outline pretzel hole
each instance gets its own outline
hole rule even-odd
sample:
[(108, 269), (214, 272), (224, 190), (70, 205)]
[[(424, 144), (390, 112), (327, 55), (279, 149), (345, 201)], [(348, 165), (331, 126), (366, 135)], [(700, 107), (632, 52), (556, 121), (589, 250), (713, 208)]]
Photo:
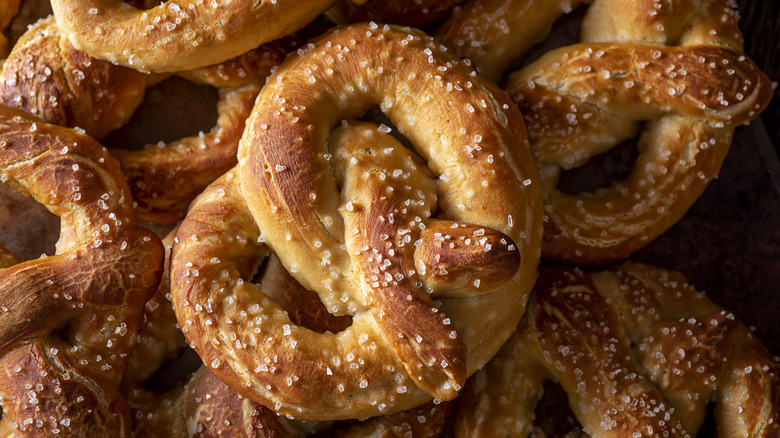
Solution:
[(35, 260), (43, 254), (52, 255), (56, 253), (56, 243), (59, 238), (60, 224), (60, 218), (49, 212), (46, 207), (33, 199), (4, 184), (0, 184), (0, 219), (3, 225), (0, 229), (0, 242), (21, 261)]
[(534, 414), (534, 426), (531, 436), (563, 437), (568, 438), (578, 438), (587, 436), (582, 431), (582, 427), (569, 406), (567, 393), (563, 389), (557, 382), (548, 380), (543, 383), (543, 395), (536, 406)]
[(209, 132), (216, 124), (218, 116), (217, 110), (218, 92), (214, 87), (198, 85), (177, 77), (171, 77), (146, 90), (144, 99), (127, 124), (112, 133), (101, 142), (106, 146), (131, 150), (141, 150), (145, 145), (165, 143), (192, 136), (196, 136), (201, 132)]
[(391, 135), (397, 140), (406, 148), (415, 154), (419, 158), (425, 161), (413, 145), (397, 128), (392, 122), (381, 110), (378, 105), (369, 110), (361, 117), (356, 120), (372, 122), (380, 126), (383, 131)]
[(178, 357), (173, 360), (163, 364), (151, 377), (145, 385), (147, 389), (154, 392), (161, 393), (169, 391), (179, 387), (186, 383), (191, 377), (202, 365), (202, 361), (195, 351), (188, 347), (182, 350)]
[(573, 195), (584, 193), (594, 193), (599, 189), (609, 187), (628, 178), (639, 154), (637, 146), (639, 138), (632, 138), (621, 143), (609, 150), (593, 157), (583, 165), (569, 170), (562, 170), (559, 178), (557, 187), (561, 192)]
[(711, 401), (707, 405), (706, 411), (706, 415), (704, 421), (702, 425), (698, 431), (696, 437), (699, 438), (717, 437), (717, 426), (715, 420), (714, 410), (716, 403)]
[(330, 314), (316, 293), (305, 288), (292, 277), (276, 256), (272, 254), (262, 261), (251, 281), (260, 285), (261, 290), (269, 297), (277, 302), (287, 313), (291, 321), (297, 325), (319, 333), (338, 333), (350, 327), (352, 323), (352, 316), (335, 316)]

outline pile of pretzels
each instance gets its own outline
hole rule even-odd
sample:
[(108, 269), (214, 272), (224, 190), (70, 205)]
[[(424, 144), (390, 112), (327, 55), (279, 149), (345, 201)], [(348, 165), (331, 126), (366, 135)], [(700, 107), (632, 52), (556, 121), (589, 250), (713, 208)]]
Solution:
[[(738, 317), (693, 289), (681, 274), (626, 260), (677, 222), (718, 174), (737, 127), (757, 118), (774, 92), (771, 82), (744, 53), (734, 0), (305, 0), (5, 0), (0, 13), (0, 183), (41, 205), (60, 222), (51, 255), (29, 256), (31, 244), (0, 246), (0, 429), (3, 436), (514, 437), (542, 436), (533, 414), (548, 381), (561, 385), (581, 433), (595, 437), (695, 437), (704, 422), (715, 421), (720, 437), (780, 437), (780, 366)], [(181, 80), (216, 95), (215, 124), (207, 133), (185, 123), (185, 138), (156, 140), (140, 147), (104, 147), (125, 134), (155, 88)], [(576, 193), (559, 187), (561, 175), (636, 137), (638, 154), (626, 178)], [(585, 11), (577, 42), (539, 53), (557, 20), (571, 11)], [(20, 226), (27, 242), (40, 240), (32, 226)], [(3, 222), (35, 221), (12, 215)], [(27, 29), (14, 36), (12, 22)]]

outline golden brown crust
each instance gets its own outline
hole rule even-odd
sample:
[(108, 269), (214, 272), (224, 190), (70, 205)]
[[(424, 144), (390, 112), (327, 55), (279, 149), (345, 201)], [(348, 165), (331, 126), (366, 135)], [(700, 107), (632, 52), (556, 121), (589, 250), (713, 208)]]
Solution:
[(56, 255), (20, 263), (0, 270), (0, 282), (4, 291), (14, 292), (0, 295), (0, 345), (2, 349), (0, 385), (3, 403), (2, 428), (80, 436), (95, 433), (127, 436), (129, 423), (127, 406), (117, 388), (125, 368), (127, 353), (135, 341), (142, 306), (160, 279), (163, 248), (151, 232), (136, 226), (128, 189), (117, 163), (91, 137), (50, 124), (0, 105), (0, 172), (5, 183), (31, 196), (60, 218), (61, 228)]
[[(181, 227), (173, 259), (173, 299), (180, 326), (213, 373), (237, 391), (281, 413), (308, 420), (359, 418), (404, 410), (431, 397), (453, 398), (465, 377), (495, 353), (522, 311), (525, 299), (523, 291), (534, 278), (539, 231), (536, 172), (523, 145), (522, 125), (513, 125), (519, 115), (500, 90), (482, 80), (430, 40), (408, 30), (368, 24), (337, 29), (285, 60), (261, 93), (240, 146), (238, 173), (229, 172), (197, 198)], [(454, 226), (461, 227), (460, 220), (481, 225), (473, 233), (478, 245), (504, 263), (502, 251), (491, 252), (486, 240), (497, 235), (496, 245), (515, 246), (514, 252), (522, 255), (518, 272), (504, 285), (478, 286), (466, 296), (440, 291), (432, 301), (415, 269), (414, 248), (420, 229), (426, 228), (437, 201)], [(265, 241), (299, 282), (316, 292), (331, 313), (353, 315), (351, 327), (336, 334), (317, 334), (296, 325), (251, 280), (256, 260), (266, 252)], [(429, 162), (430, 172), (410, 152), (375, 126), (368, 130), (355, 123), (356, 143), (343, 144), (338, 133), (329, 130), (344, 117), (358, 116), (376, 102)], [(508, 235), (489, 234), (483, 243), (477, 231), (483, 227), (499, 230)], [(479, 195), (495, 190), (506, 195), (491, 195), (489, 204)], [(420, 100), (427, 101), (428, 114), (416, 109)], [(441, 251), (458, 251), (467, 247), (443, 245)], [(436, 116), (446, 111), (452, 116), (446, 122)], [(479, 191), (467, 189), (473, 183), (481, 184)], [(324, 143), (330, 135), (330, 151)]]
[(203, 67), (193, 70), (178, 72), (177, 75), (195, 83), (219, 87), (239, 88), (258, 78), (264, 78), (270, 74), (271, 70), (283, 60), (286, 55), (286, 51), (280, 42), (274, 41), (262, 45), (245, 53), (220, 63)]
[[(772, 93), (769, 79), (740, 51), (738, 42), (726, 33), (736, 28), (735, 15), (722, 11), (723, 2), (711, 0), (686, 13), (679, 10), (684, 2), (675, 3), (676, 10), (688, 18), (684, 27), (675, 24), (679, 14), (671, 14), (669, 32), (679, 29), (678, 35), (665, 34), (664, 41), (682, 44), (678, 47), (644, 43), (640, 41), (580, 44), (554, 50), (510, 77), (506, 88), (523, 112), (534, 152), (542, 168), (546, 215), (543, 259), (582, 265), (599, 265), (619, 260), (647, 244), (677, 221), (700, 195), (717, 173), (730, 145), (734, 127), (752, 120), (767, 105)], [(648, 121), (639, 138), (639, 156), (627, 180), (591, 193), (566, 194), (556, 188), (561, 169), (571, 169), (635, 134), (638, 121)], [(646, 26), (639, 23), (628, 32), (639, 40)], [(591, 7), (601, 11), (609, 0), (596, 0)], [(629, 15), (640, 21), (646, 16), (633, 10)], [(665, 22), (652, 19), (653, 29)], [(620, 23), (625, 28), (632, 28), (632, 22)]]
[(95, 59), (73, 48), (60, 34), (52, 16), (37, 22), (21, 37), (9, 56), (4, 62), (0, 74), (0, 103), (20, 110), (54, 124), (70, 127), (79, 127), (95, 138), (99, 139), (126, 123), (143, 98), (145, 87), (146, 76), (133, 70)]
[[(586, 432), (594, 436), (694, 436), (704, 421), (709, 400), (716, 401), (715, 414), (720, 436), (775, 436), (780, 408), (780, 367), (763, 346), (732, 314), (723, 310), (691, 287), (680, 274), (646, 265), (627, 263), (604, 270), (587, 273), (573, 268), (543, 267), (526, 318), (517, 332), (492, 362), (477, 374), (463, 397), (458, 423), (458, 436), (477, 436), (488, 427), (522, 425), (507, 436), (526, 436), (533, 420), (533, 408), (538, 398), (542, 379), (553, 378), (559, 381), (568, 394), (571, 407)], [(504, 409), (484, 409), (488, 406), (514, 406), (515, 411)], [(523, 384), (507, 385), (514, 376), (520, 376)]]
[(140, 220), (155, 223), (169, 224), (182, 219), (190, 202), (211, 182), (236, 164), (236, 154), (239, 140), (243, 132), (246, 119), (250, 113), (256, 97), (261, 87), (261, 79), (256, 78), (248, 84), (237, 89), (223, 88), (219, 90), (220, 97), (217, 104), (218, 118), (215, 127), (209, 132), (168, 143), (150, 144), (139, 150), (114, 149), (110, 151), (120, 162), (136, 203), (136, 214)]
[(556, 19), (580, 5), (590, 3), (590, 0), (471, 0), (448, 18), (436, 32), (437, 39), (455, 51), (458, 56), (469, 59), (475, 63), (482, 76), (494, 82), (499, 83), (510, 64), (523, 55), (532, 47), (545, 39), (550, 32)]
[(69, 38), (75, 47), (95, 57), (142, 71), (169, 72), (189, 70), (219, 63), (240, 55), (262, 44), (279, 38), (300, 29), (329, 7), (334, 0), (310, 0), (304, 1), (274, 0), (252, 1), (202, 0), (166, 1), (143, 11), (118, 0), (52, 0), (52, 9), (63, 34)]

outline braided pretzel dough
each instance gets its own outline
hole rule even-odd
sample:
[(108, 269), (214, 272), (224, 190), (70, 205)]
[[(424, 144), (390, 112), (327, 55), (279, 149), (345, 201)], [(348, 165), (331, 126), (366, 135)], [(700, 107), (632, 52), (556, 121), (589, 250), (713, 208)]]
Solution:
[[(638, 41), (643, 32), (642, 20), (649, 21), (654, 32), (662, 26), (669, 33), (681, 28), (682, 34), (666, 34), (663, 41), (680, 43), (676, 47), (653, 43), (634, 42), (580, 44), (553, 51), (509, 78), (506, 88), (524, 114), (529, 131), (529, 136), (543, 176), (546, 223), (542, 258), (582, 265), (596, 265), (618, 260), (647, 244), (677, 221), (701, 194), (708, 183), (716, 175), (729, 148), (734, 127), (752, 120), (767, 105), (772, 93), (769, 79), (742, 53), (735, 13), (727, 0), (710, 0), (686, 13), (677, 9), (668, 21), (663, 14), (650, 19), (646, 8), (633, 13), (637, 23), (620, 21), (620, 26), (637, 32), (630, 40)], [(634, 134), (639, 120), (649, 120), (639, 139), (639, 155), (631, 173), (625, 181), (592, 193), (574, 195), (563, 193), (555, 187), (561, 170), (575, 167)], [(602, 19), (591, 16), (583, 26), (587, 30)], [(591, 7), (600, 12), (607, 1), (596, 0)], [(634, 10), (618, 1), (614, 9)], [(678, 22), (681, 13), (685, 19), (682, 27)]]
[[(523, 311), (524, 292), (534, 277), (538, 228), (535, 170), (523, 145), (522, 125), (513, 125), (519, 115), (498, 89), (470, 74), (457, 59), (448, 56), (427, 38), (388, 26), (358, 25), (337, 29), (285, 61), (261, 93), (240, 146), (238, 175), (231, 171), (196, 199), (180, 229), (172, 266), (173, 300), (180, 326), (212, 372), (238, 392), (295, 419), (359, 418), (407, 409), (433, 397), (451, 399), (464, 379), (494, 354)], [(292, 324), (262, 292), (248, 281), (254, 262), (265, 252), (255, 220), (262, 231), (262, 237), (305, 288), (316, 291), (331, 313), (353, 315), (353, 326), (335, 335), (318, 335)], [(481, 225), (425, 219), (433, 212), (436, 189), (422, 163), (390, 137), (375, 130), (358, 128), (352, 139), (329, 154), (324, 143), (331, 127), (344, 117), (359, 115), (376, 102), (439, 173), (439, 204), (449, 217)], [(421, 99), (432, 114), (449, 113), (449, 120), (436, 120), (415, 109)], [(442, 303), (439, 307), (421, 289), (426, 283)], [(337, 183), (342, 187), (342, 207), (338, 209)]]
[(99, 61), (76, 49), (59, 33), (54, 18), (50, 16), (35, 23), (23, 34), (2, 66), (0, 74), (0, 103), (20, 110), (54, 124), (70, 127), (79, 127), (95, 138), (100, 139), (126, 123), (143, 98), (146, 81), (146, 75), (127, 68), (116, 66), (104, 61)]
[(120, 0), (52, 0), (51, 5), (61, 31), (70, 39), (74, 46), (94, 57), (143, 71), (164, 72), (184, 71), (219, 63), (247, 52), (263, 43), (277, 39), (301, 28), (330, 6), (334, 0), (309, 0), (303, 1), (277, 0), (250, 1), (218, 0), (167, 0), (150, 9), (142, 10), (133, 7)]
[(503, 74), (513, 61), (519, 58), (533, 46), (545, 39), (550, 32), (555, 21), (564, 14), (570, 12), (580, 5), (590, 3), (591, 0), (471, 0), (448, 18), (436, 32), (437, 39), (452, 49), (461, 57), (470, 59), (476, 64), (482, 76), (497, 83), (502, 79)]
[(541, 396), (542, 380), (549, 378), (557, 379), (569, 395), (571, 407), (587, 433), (593, 436), (694, 436), (704, 420), (709, 400), (716, 401), (715, 414), (720, 437), (774, 437), (780, 432), (780, 368), (760, 341), (730, 313), (725, 311), (688, 285), (682, 275), (646, 265), (627, 263), (603, 271), (585, 273), (577, 269), (554, 267), (543, 268), (521, 328), (490, 363), (474, 377), (465, 391), (461, 403), (457, 436), (483, 436), (484, 431), (526, 437), (532, 424), (534, 406)]
[(4, 257), (6, 265), (0, 272), (0, 310), (0, 392), (3, 414), (0, 426), (1, 434), (38, 433), (72, 436), (129, 435), (129, 412), (118, 388), (126, 363), (127, 354), (134, 343), (143, 305), (158, 282), (162, 266), (162, 247), (155, 235), (135, 225), (129, 192), (117, 163), (91, 138), (71, 130), (49, 125), (15, 110), (0, 105), (0, 176), (5, 183), (31, 196), (60, 218), (61, 230), (55, 255), (15, 264), (11, 258)]

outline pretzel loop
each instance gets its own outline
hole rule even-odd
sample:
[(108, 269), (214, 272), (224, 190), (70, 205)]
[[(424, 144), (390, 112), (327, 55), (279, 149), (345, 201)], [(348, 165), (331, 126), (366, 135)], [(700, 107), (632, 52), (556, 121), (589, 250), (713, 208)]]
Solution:
[[(647, 10), (636, 11), (619, 1), (596, 0), (591, 7), (595, 11), (613, 11), (620, 16), (628, 14), (636, 23), (610, 20), (606, 23), (627, 29), (628, 36), (614, 37), (621, 41), (580, 44), (554, 50), (510, 77), (506, 88), (522, 111), (529, 129), (529, 136), (544, 176), (545, 213), (547, 217), (543, 255), (545, 259), (583, 265), (598, 265), (621, 259), (650, 242), (679, 219), (716, 175), (729, 148), (734, 128), (755, 118), (772, 95), (769, 80), (740, 50), (735, 14), (724, 2), (713, 0), (685, 12), (686, 2), (674, 2), (674, 14), (662, 13), (648, 22)], [(627, 180), (591, 193), (567, 194), (556, 188), (561, 170), (577, 166), (636, 134), (639, 121), (648, 121), (638, 139), (639, 156)], [(583, 39), (608, 40), (609, 32), (594, 32), (591, 28), (599, 28), (599, 16), (589, 10), (589, 19), (584, 23)], [(644, 43), (655, 40), (681, 44), (677, 46)], [(688, 20), (679, 24), (680, 14)], [(668, 24), (667, 33), (658, 34)], [(724, 20), (704, 18), (718, 16)]]
[(2, 398), (3, 417), (0, 427), (3, 431), (35, 431), (79, 436), (111, 432), (120, 435), (129, 431), (127, 406), (117, 387), (124, 371), (126, 353), (134, 343), (142, 306), (160, 277), (163, 249), (152, 233), (136, 226), (128, 190), (117, 163), (90, 137), (31, 118), (19, 112), (0, 105), (0, 176), (5, 183), (40, 202), (60, 218), (61, 228), (56, 254), (16, 264), (8, 257), (8, 266), (0, 270), (0, 285), (5, 293), (0, 296), (0, 394)]
[[(388, 26), (358, 25), (335, 30), (284, 62), (261, 93), (239, 147), (239, 166), (196, 199), (180, 231), (173, 261), (173, 299), (180, 325), (213, 372), (241, 393), (280, 412), (304, 419), (361, 417), (397, 411), (419, 404), (429, 397), (452, 399), (465, 378), (495, 352), (519, 314), (515, 311), (496, 314), (497, 305), (522, 312), (526, 283), (534, 275), (538, 182), (526, 149), (507, 146), (523, 139), (522, 126), (512, 125), (517, 113), (499, 90), (469, 74), (470, 70), (419, 35)], [(257, 243), (262, 229), (262, 241), (275, 252), (296, 279), (317, 294), (331, 313), (353, 315), (352, 326), (337, 334), (316, 334), (295, 325), (248, 279), (265, 246)], [(384, 132), (352, 122), (345, 130), (330, 131), (341, 119), (359, 116), (376, 103), (427, 160), (433, 174), (424, 171), (426, 165)], [(238, 230), (242, 250), (218, 247), (226, 230)], [(432, 114), (416, 110), (419, 100), (428, 101)], [(446, 219), (430, 220), (437, 202)], [(212, 320), (211, 312), (226, 315), (228, 326)], [(230, 269), (202, 262), (208, 260), (229, 261)], [(208, 312), (193, 310), (192, 305), (208, 302)], [(212, 336), (228, 336), (237, 342), (211, 341)], [(487, 318), (466, 323), (482, 310)], [(217, 223), (216, 216), (232, 218), (230, 224)], [(479, 192), (470, 188), (471, 180), (481, 184)], [(479, 195), (491, 191), (491, 203)], [(232, 329), (248, 324), (249, 332)], [(392, 64), (396, 72), (381, 75)], [(251, 351), (233, 345), (253, 345)], [(436, 303), (424, 290), (435, 292)]]
[(479, 436), (487, 431), (506, 431), (514, 436), (527, 436), (533, 423), (534, 408), (541, 396), (542, 381), (554, 377), (567, 392), (572, 409), (586, 433), (592, 436), (695, 436), (705, 420), (708, 403), (715, 402), (714, 414), (719, 436), (753, 436), (768, 437), (778, 435), (780, 411), (780, 367), (761, 343), (733, 314), (724, 310), (693, 289), (681, 274), (646, 265), (626, 263), (599, 271), (589, 272), (563, 267), (540, 268), (540, 277), (520, 328), (493, 360), (475, 376), (474, 383), (463, 393), (456, 436)]

